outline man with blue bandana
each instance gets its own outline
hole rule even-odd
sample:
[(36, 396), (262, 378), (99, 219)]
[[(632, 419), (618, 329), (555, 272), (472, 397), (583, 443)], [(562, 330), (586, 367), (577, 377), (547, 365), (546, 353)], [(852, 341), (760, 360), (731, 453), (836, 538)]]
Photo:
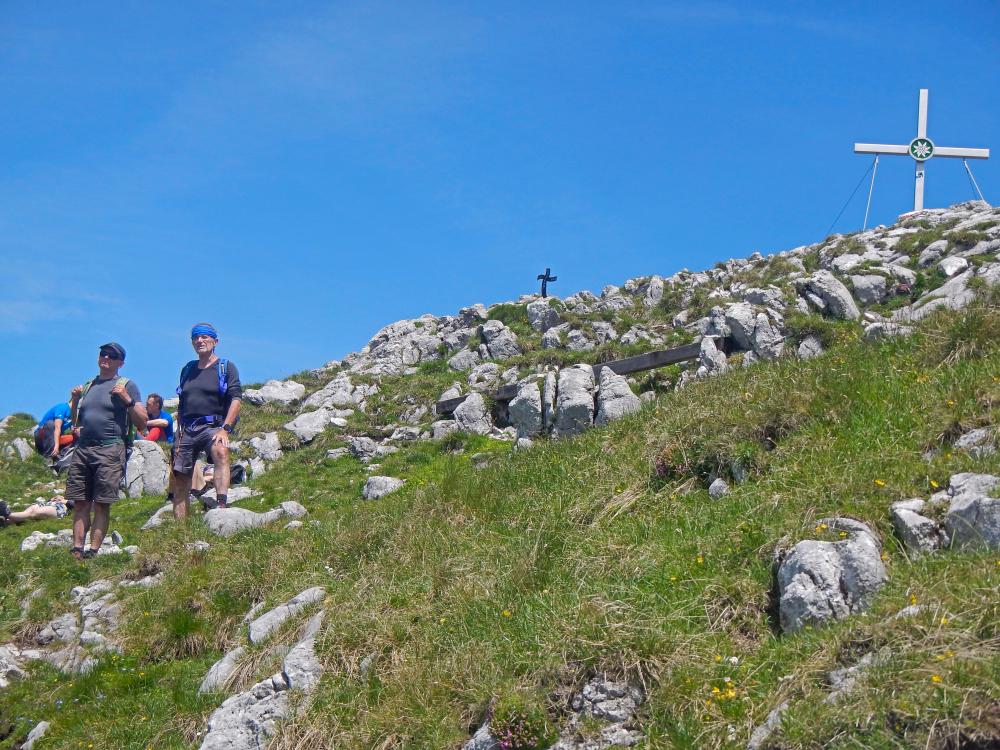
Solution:
[(207, 507), (226, 507), (230, 477), (229, 441), (240, 413), (242, 392), (238, 370), (234, 363), (218, 357), (215, 353), (219, 338), (216, 329), (209, 323), (199, 323), (191, 329), (191, 342), (198, 359), (187, 363), (182, 370), (178, 387), (179, 405), (177, 416), (178, 429), (175, 438), (172, 462), (174, 477), (174, 494), (168, 498), (172, 501), (175, 518), (181, 519), (190, 515), (190, 491), (196, 459), (203, 451), (214, 465), (215, 502), (204, 502)]

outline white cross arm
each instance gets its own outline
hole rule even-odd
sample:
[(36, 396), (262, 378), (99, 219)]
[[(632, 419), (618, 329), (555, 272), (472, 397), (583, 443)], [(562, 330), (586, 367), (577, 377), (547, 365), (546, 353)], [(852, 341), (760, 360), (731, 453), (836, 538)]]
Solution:
[(990, 154), (989, 149), (966, 148), (948, 147), (941, 147), (935, 146), (933, 154), (934, 157), (949, 157), (979, 159), (988, 159)]
[(866, 143), (856, 143), (854, 146), (854, 153), (861, 153), (886, 154), (894, 154), (907, 155), (909, 152), (909, 145), (903, 145), (872, 144)]

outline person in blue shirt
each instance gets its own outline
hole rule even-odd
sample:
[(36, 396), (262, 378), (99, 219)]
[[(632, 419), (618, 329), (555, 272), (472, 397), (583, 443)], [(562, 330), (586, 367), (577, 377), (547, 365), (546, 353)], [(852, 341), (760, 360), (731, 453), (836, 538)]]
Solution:
[(42, 417), (35, 429), (34, 438), (36, 451), (42, 456), (55, 459), (63, 448), (73, 443), (76, 439), (70, 405), (66, 402), (61, 402), (50, 408)]
[(163, 411), (163, 397), (156, 393), (151, 393), (147, 398), (146, 404), (148, 432), (138, 435), (139, 439), (172, 444), (174, 439), (174, 424), (172, 414)]

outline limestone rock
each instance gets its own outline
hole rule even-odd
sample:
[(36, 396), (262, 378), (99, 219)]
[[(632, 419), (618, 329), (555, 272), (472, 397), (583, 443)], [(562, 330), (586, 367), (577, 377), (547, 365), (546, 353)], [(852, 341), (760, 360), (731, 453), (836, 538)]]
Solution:
[(349, 447), (350, 453), (363, 462), (367, 463), (375, 459), (380, 458), (398, 451), (398, 447), (392, 446), (382, 445), (378, 443), (371, 438), (366, 436), (354, 437), (350, 439)]
[(317, 586), (304, 590), (288, 601), (276, 607), (252, 621), (249, 626), (249, 641), (253, 644), (259, 644), (267, 638), (276, 630), (289, 619), (308, 606), (323, 600), (326, 595), (325, 589)]
[(752, 349), (755, 354), (762, 359), (769, 360), (777, 359), (783, 353), (784, 338), (778, 327), (772, 324), (770, 319), (764, 312), (757, 313), (752, 340)]
[(268, 403), (277, 403), (283, 405), (288, 405), (302, 398), (305, 393), (305, 386), (292, 380), (283, 381), (275, 380), (269, 380), (259, 389), (243, 389), (243, 398), (247, 401), (256, 405), (262, 405)]
[(964, 257), (956, 256), (949, 256), (938, 262), (938, 266), (946, 276), (951, 277), (968, 269), (970, 264)]
[(494, 388), (500, 377), (500, 367), (495, 363), (489, 362), (473, 368), (468, 378), (469, 385), (475, 390), (488, 390)]
[(972, 547), (985, 546), (991, 549), (1000, 549), (1000, 499), (992, 495), (1000, 496), (1000, 477), (989, 475), (965, 473), (953, 475), (949, 484), (948, 492), (951, 496), (951, 502), (944, 520), (945, 531), (953, 546), (962, 547)]
[(557, 377), (555, 372), (546, 372), (542, 387), (542, 412), (543, 432), (551, 432), (554, 428), (556, 415), (555, 411), (556, 405), (557, 383)]
[(475, 352), (468, 349), (463, 349), (448, 360), (448, 364), (449, 368), (455, 371), (459, 371), (470, 370), (481, 363), (480, 356)]
[(954, 444), (954, 448), (958, 450), (963, 450), (974, 456), (979, 457), (994, 455), (997, 448), (993, 445), (992, 428), (979, 428), (971, 430), (960, 437)]
[(203, 518), (208, 529), (217, 536), (228, 537), (240, 532), (268, 524), (284, 517), (298, 517), (306, 515), (307, 511), (301, 504), (293, 501), (286, 501), (276, 508), (264, 513), (258, 513), (242, 508), (234, 507), (213, 509), (207, 512)]
[(141, 497), (145, 495), (153, 495), (164, 494), (168, 483), (169, 470), (167, 460), (161, 447), (155, 442), (143, 440), (138, 440), (134, 443), (131, 455), (126, 465), (125, 479), (128, 496), (134, 498)]
[(509, 421), (517, 430), (517, 434), (519, 438), (529, 437), (541, 434), (543, 427), (542, 398), (538, 383), (534, 378), (520, 384), (517, 395), (511, 401), (508, 408)]
[(33, 455), (33, 449), (30, 443), (22, 437), (18, 437), (11, 442), (11, 447), (15, 455), (22, 461), (26, 461)]
[(12, 645), (0, 645), (0, 689), (5, 688), (14, 680), (28, 679), (28, 674), (24, 669), (20, 659), (21, 655), (18, 649)]
[(458, 429), (476, 434), (487, 435), (492, 431), (493, 423), (487, 405), (481, 394), (472, 392), (454, 411), (454, 417)]
[(577, 434), (591, 427), (594, 414), (594, 390), (595, 386), (592, 367), (585, 364), (581, 364), (559, 370), (555, 415), (554, 434), (561, 436)]
[(210, 668), (198, 689), (199, 693), (213, 692), (222, 689), (245, 653), (245, 647), (239, 646), (227, 653)]
[(600, 372), (600, 383), (597, 398), (597, 412), (594, 425), (605, 425), (641, 408), (641, 401), (632, 391), (624, 377), (615, 373), (610, 367), (601, 367)]
[(921, 253), (918, 259), (918, 266), (922, 268), (928, 267), (944, 256), (947, 251), (948, 241), (941, 239), (929, 244)]
[(278, 434), (275, 432), (269, 432), (262, 435), (252, 437), (249, 441), (250, 446), (257, 455), (257, 459), (264, 461), (274, 461), (280, 459), (283, 455)]
[(728, 367), (725, 354), (717, 348), (714, 338), (705, 335), (702, 339), (700, 344), (701, 348), (699, 356), (699, 366), (696, 374), (701, 377), (719, 374), (726, 371)]
[(363, 489), (362, 494), (365, 499), (378, 499), (395, 491), (404, 485), (404, 481), (400, 479), (386, 476), (372, 476), (367, 479)]
[(41, 721), (32, 728), (21, 747), (21, 750), (34, 750), (35, 744), (44, 737), (50, 727), (50, 723), (46, 721)]
[(553, 327), (562, 323), (561, 318), (558, 312), (552, 305), (549, 299), (539, 299), (527, 304), (526, 308), (529, 323), (534, 330), (543, 333)]
[(716, 478), (710, 485), (708, 489), (709, 495), (713, 500), (719, 499), (729, 494), (730, 490), (729, 485), (721, 478)]
[(909, 551), (920, 553), (932, 552), (944, 546), (947, 541), (938, 523), (922, 514), (927, 504), (920, 498), (895, 502), (890, 507), (890, 515), (897, 534)]
[(823, 344), (818, 337), (810, 334), (803, 339), (799, 346), (797, 352), (800, 359), (810, 359), (820, 355), (824, 352)]
[(578, 329), (571, 329), (566, 335), (566, 348), (572, 351), (587, 351), (595, 348), (595, 343), (588, 338), (584, 332)]
[(323, 407), (314, 411), (303, 413), (283, 426), (290, 431), (303, 443), (309, 443), (318, 435), (334, 424), (332, 420), (337, 419), (329, 408)]
[(516, 335), (499, 320), (488, 320), (481, 328), (481, 334), (490, 357), (494, 359), (507, 359), (522, 354), (521, 349), (517, 342)]
[(886, 581), (886, 570), (880, 558), (880, 545), (875, 535), (867, 525), (850, 518), (822, 519), (819, 524), (826, 524), (830, 529), (847, 533), (848, 537), (835, 542), (810, 540), (800, 541), (781, 561), (777, 573), (780, 624), (783, 632), (793, 632), (808, 624), (819, 623), (831, 619), (841, 619), (866, 608), (872, 596)]
[(432, 436), (433, 439), (441, 439), (458, 430), (458, 426), (456, 420), (449, 420), (445, 419), (436, 421), (431, 424)]
[(860, 313), (848, 289), (831, 273), (825, 270), (815, 272), (801, 287), (820, 298), (824, 304), (824, 311), (837, 319), (856, 320), (860, 317)]
[(873, 275), (855, 275), (850, 277), (851, 282), (858, 300), (864, 304), (869, 305), (876, 304), (884, 300), (888, 295), (887, 279), (883, 276), (871, 274)]

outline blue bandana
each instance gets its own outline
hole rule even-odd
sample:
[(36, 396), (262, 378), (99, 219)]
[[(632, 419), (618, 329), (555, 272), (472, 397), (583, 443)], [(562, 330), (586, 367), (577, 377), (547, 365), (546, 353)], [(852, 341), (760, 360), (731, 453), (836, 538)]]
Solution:
[(212, 326), (205, 324), (194, 325), (191, 331), (191, 338), (193, 339), (200, 335), (207, 335), (216, 340), (218, 340), (218, 335), (216, 331)]

